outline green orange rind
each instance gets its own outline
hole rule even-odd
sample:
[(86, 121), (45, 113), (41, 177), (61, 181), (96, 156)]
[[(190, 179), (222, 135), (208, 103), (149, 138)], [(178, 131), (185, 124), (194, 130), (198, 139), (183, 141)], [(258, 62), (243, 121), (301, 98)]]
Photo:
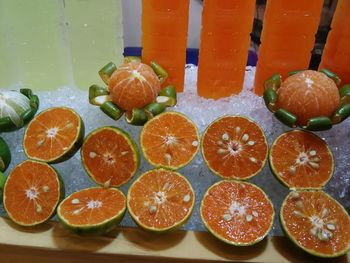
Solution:
[(141, 57), (139, 56), (125, 56), (123, 61), (125, 62), (123, 63), (129, 63), (134, 61), (139, 62), (141, 62)]
[[(127, 198), (127, 208), (133, 220), (139, 227), (148, 232), (159, 234), (164, 234), (169, 233), (175, 231), (187, 222), (190, 218), (193, 212), (194, 207), (195, 203), (195, 192), (192, 187), (192, 186), (186, 177), (176, 171), (165, 168), (155, 168), (153, 169), (148, 171), (139, 176), (133, 183), (130, 187), (128, 191)], [(193, 200), (191, 208), (190, 208), (188, 213), (182, 220), (178, 222), (174, 225), (164, 228), (155, 228), (149, 227), (143, 224), (139, 221), (137, 217), (132, 210), (129, 204), (131, 188), (135, 185), (135, 183), (139, 181), (141, 177), (148, 173), (152, 171), (156, 171), (157, 170), (161, 170), (170, 171), (177, 174), (179, 176), (186, 181), (189, 186), (193, 196)]]
[(125, 115), (126, 122), (132, 125), (139, 126), (143, 126), (151, 117), (151, 115), (149, 115), (149, 111), (147, 112), (143, 109), (135, 108), (130, 112), (126, 112)]
[(334, 173), (335, 167), (334, 157), (329, 147), (323, 140), (313, 133), (308, 131), (302, 130), (298, 130), (298, 131), (299, 132), (306, 133), (318, 138), (320, 142), (324, 143), (331, 157), (332, 161), (332, 165), (330, 175), (328, 179), (323, 182), (323, 184), (318, 187), (296, 187), (292, 185), (287, 184), (281, 177), (276, 170), (276, 169), (273, 164), (272, 155), (271, 153), (277, 142), (280, 138), (291, 132), (297, 132), (295, 131), (288, 131), (283, 133), (276, 138), (272, 144), (269, 150), (268, 159), (269, 166), (271, 171), (273, 175), (281, 184), (290, 189), (305, 190), (316, 189), (322, 189), (329, 181), (332, 177)]
[(101, 78), (102, 79), (104, 83), (108, 85), (109, 80), (114, 71), (117, 69), (116, 65), (112, 62), (110, 62), (104, 66), (98, 73)]
[(305, 248), (298, 243), (296, 239), (294, 239), (292, 234), (290, 233), (286, 227), (286, 223), (283, 217), (282, 213), (284, 208), (286, 204), (287, 199), (294, 193), (296, 192), (298, 193), (310, 191), (318, 191), (323, 193), (324, 194), (341, 207), (345, 214), (349, 216), (343, 206), (336, 200), (330, 196), (330, 195), (323, 191), (319, 190), (304, 189), (304, 190), (291, 191), (286, 197), (283, 202), (281, 206), (279, 217), (282, 228), (285, 234), (293, 243), (293, 244), (307, 253), (317, 257), (328, 258), (334, 258), (339, 257), (346, 254), (346, 253), (350, 251), (350, 246), (346, 249), (337, 253), (332, 254), (328, 254), (320, 253), (314, 250)]
[(326, 75), (326, 76), (334, 81), (336, 85), (339, 85), (341, 82), (341, 80), (339, 76), (333, 72), (328, 69), (324, 69), (326, 68), (319, 70), (319, 72), (320, 72)]
[(6, 180), (6, 179), (5, 175), (1, 172), (0, 173), (0, 204), (2, 203), (3, 195), (3, 191)]
[(24, 112), (19, 116), (22, 121), (20, 126), (16, 126), (11, 120), (9, 117), (6, 117), (0, 118), (0, 132), (9, 132), (17, 130), (23, 127), (29, 122), (32, 120), (36, 113), (39, 107), (39, 98), (38, 96), (33, 94), (31, 89), (20, 89), (20, 93), (21, 93), (29, 99), (29, 101), (30, 109)]
[(107, 101), (100, 105), (100, 108), (102, 112), (103, 112), (109, 117), (114, 120), (116, 120), (120, 119), (124, 112), (120, 109), (111, 101)]
[(50, 108), (46, 110), (43, 111), (37, 115), (37, 117), (44, 113), (56, 108), (62, 108), (70, 111), (79, 118), (79, 121), (78, 132), (71, 146), (67, 149), (59, 156), (49, 159), (43, 159), (32, 156), (29, 155), (24, 145), (25, 138), (28, 136), (27, 133), (28, 129), (25, 131), (23, 139), (23, 148), (26, 155), (29, 159), (35, 160), (48, 163), (51, 164), (55, 164), (63, 162), (69, 159), (75, 155), (75, 154), (80, 148), (83, 142), (84, 138), (85, 130), (85, 126), (83, 121), (79, 114), (72, 109), (67, 107), (56, 107), (54, 108)]
[(0, 138), (0, 172), (5, 172), (8, 167), (11, 161), (11, 153), (9, 148), (5, 140), (1, 137)]
[[(89, 134), (87, 136), (84, 140), (83, 144), (87, 142), (91, 137), (102, 130), (103, 130), (107, 129), (112, 131), (119, 135), (123, 136), (123, 137), (127, 142), (133, 151), (133, 159), (136, 165), (135, 164), (135, 169), (131, 174), (131, 175), (126, 181), (121, 183), (118, 185), (113, 185), (113, 187), (118, 187), (128, 182), (136, 173), (140, 164), (140, 154), (137, 145), (134, 140), (130, 137), (130, 135), (121, 129), (116, 127), (110, 126), (107, 126), (96, 129)], [(91, 171), (88, 168), (85, 163), (85, 159), (81, 150), (80, 155), (81, 153), (81, 160), (84, 168), (89, 177), (97, 184), (104, 187), (105, 185), (106, 184), (100, 183), (98, 183)]]
[[(57, 211), (57, 216), (59, 220), (63, 227), (69, 231), (78, 235), (83, 236), (101, 235), (109, 232), (116, 228), (122, 220), (125, 214), (126, 210), (126, 204), (125, 204), (123, 209), (117, 214), (114, 217), (107, 220), (99, 224), (83, 225), (85, 226), (71, 224), (61, 215), (60, 210), (60, 205), (58, 206)], [(110, 188), (112, 189), (119, 192), (120, 193), (125, 197), (126, 196), (119, 190), (115, 188)], [(75, 193), (72, 193), (72, 194), (66, 197), (66, 199), (70, 198), (70, 196)], [(92, 188), (83, 189), (86, 190), (91, 189), (97, 187), (90, 187)], [(126, 202), (126, 198), (125, 198), (125, 202)]]
[(168, 77), (168, 73), (161, 65), (154, 61), (151, 61), (150, 64), (150, 66), (158, 77), (160, 81), (161, 84), (165, 82), (165, 81)]
[[(38, 222), (36, 222), (32, 224), (26, 224), (22, 222), (18, 222), (6, 208), (5, 201), (6, 198), (5, 193), (5, 189), (7, 184), (11, 179), (12, 170), (6, 179), (4, 185), (3, 192), (4, 190), (3, 197), (4, 207), (7, 214), (12, 221), (18, 225), (25, 227), (33, 227), (41, 224), (48, 221), (49, 220), (54, 217), (58, 206), (63, 199), (64, 199), (65, 193), (65, 186), (63, 180), (61, 176), (55, 168), (48, 164), (44, 162), (33, 160), (27, 160), (19, 164), (20, 165), (23, 163), (28, 161), (42, 164), (54, 171), (59, 187), (59, 191), (60, 195), (57, 202), (54, 207), (53, 207), (51, 212), (48, 217)], [(17, 209), (21, 209), (20, 207)]]
[[(269, 111), (273, 113), (276, 118), (282, 123), (289, 127), (294, 128), (299, 127), (306, 130), (313, 131), (323, 131), (331, 129), (335, 125), (340, 123), (347, 119), (350, 115), (349, 104), (350, 106), (350, 84), (345, 85), (339, 89), (340, 101), (340, 105), (338, 109), (330, 117), (324, 116), (315, 117), (309, 119), (306, 125), (302, 126), (298, 125), (298, 120), (296, 116), (290, 112), (282, 108), (277, 108), (276, 103), (278, 100), (277, 90), (278, 90), (281, 84), (282, 80), (280, 74), (275, 74), (265, 81), (264, 85), (264, 89), (263, 98), (266, 106)], [(340, 84), (341, 80), (337, 75), (329, 70), (325, 69), (321, 69), (320, 72), (324, 74), (331, 79), (338, 85)], [(288, 73), (288, 77), (299, 73), (304, 70), (297, 70)]]
[[(186, 166), (190, 163), (192, 162), (199, 150), (199, 147), (197, 147), (197, 149), (191, 158), (186, 162), (180, 165), (176, 166), (170, 166), (160, 165), (154, 162), (152, 162), (145, 152), (144, 148), (145, 148), (142, 142), (142, 140), (140, 139), (140, 144), (141, 149), (146, 160), (153, 166), (157, 168), (161, 168), (173, 170), (177, 170)], [(198, 140), (200, 139), (198, 128), (192, 120), (190, 119), (185, 115), (181, 113), (172, 111), (173, 112), (165, 112), (158, 115), (151, 120), (153, 120), (159, 118), (164, 114), (174, 114), (179, 115), (187, 119), (192, 125), (195, 128)], [(144, 135), (144, 131), (149, 123), (150, 122), (147, 122), (142, 130), (139, 137), (142, 138)]]
[(350, 84), (346, 84), (348, 85), (345, 85), (339, 89), (340, 99), (341, 97), (341, 103), (342, 105), (346, 104), (350, 104)]
[(235, 115), (224, 115), (213, 122), (206, 128), (202, 136), (200, 146), (203, 159), (210, 171), (220, 178), (228, 180), (240, 180), (244, 181), (248, 180), (257, 175), (261, 172), (265, 165), (267, 161), (268, 157), (268, 150), (267, 150), (263, 161), (262, 162), (261, 168), (256, 172), (249, 176), (242, 178), (234, 178), (222, 176), (219, 172), (215, 171), (210, 165), (207, 159), (205, 158), (203, 146), (203, 140), (208, 130), (214, 122), (216, 122), (224, 118), (229, 117), (239, 117), (247, 120), (250, 122), (254, 123), (259, 128), (263, 135), (264, 139), (266, 145), (268, 145), (267, 141), (266, 136), (262, 128), (253, 120), (245, 116)]
[(105, 102), (110, 101), (113, 99), (109, 96), (109, 92), (106, 87), (101, 86), (94, 84), (89, 87), (89, 103), (96, 106), (100, 106)]
[[(240, 247), (245, 247), (254, 245), (258, 243), (264, 239), (268, 234), (272, 228), (273, 227), (275, 212), (273, 204), (269, 198), (263, 190), (254, 184), (253, 183), (238, 181), (240, 180), (223, 180), (216, 183), (209, 187), (204, 195), (200, 205), (200, 215), (203, 223), (210, 233), (220, 240), (227, 244)], [(273, 211), (273, 215), (272, 213), (270, 225), (268, 229), (264, 235), (259, 237), (255, 240), (252, 242), (246, 243), (238, 242), (234, 242), (226, 239), (216, 233), (208, 224), (203, 218), (202, 210), (203, 208), (203, 201), (204, 199), (208, 194), (210, 190), (211, 189), (217, 185), (225, 181), (229, 182), (233, 182), (242, 183), (248, 184), (256, 188), (261, 191), (264, 195), (266, 199), (271, 204)]]

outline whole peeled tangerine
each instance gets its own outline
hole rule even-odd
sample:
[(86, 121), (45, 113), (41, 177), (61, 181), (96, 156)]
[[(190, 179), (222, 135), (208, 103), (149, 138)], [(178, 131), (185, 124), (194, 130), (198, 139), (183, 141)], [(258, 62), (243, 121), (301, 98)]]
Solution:
[(123, 64), (111, 75), (108, 86), (110, 94), (112, 97), (112, 101), (120, 108), (125, 111), (130, 111), (134, 108), (142, 108), (151, 103), (154, 102), (161, 89), (161, 84), (158, 77), (150, 66), (133, 60), (132, 62)]
[(289, 77), (282, 83), (280, 88), (277, 90), (278, 98), (277, 104), (278, 108), (282, 108), (289, 111), (297, 117), (297, 121), (299, 125), (306, 125), (310, 118), (323, 116), (330, 117), (340, 105), (340, 98), (338, 89), (334, 81), (321, 72), (307, 70), (298, 73)]

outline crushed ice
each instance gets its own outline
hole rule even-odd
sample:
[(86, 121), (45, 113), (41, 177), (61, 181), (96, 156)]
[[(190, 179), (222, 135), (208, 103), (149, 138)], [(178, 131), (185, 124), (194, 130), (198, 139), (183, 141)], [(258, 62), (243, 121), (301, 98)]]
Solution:
[[(244, 115), (253, 119), (262, 126), (270, 144), (279, 134), (289, 129), (273, 118), (271, 114), (267, 111), (261, 98), (254, 95), (252, 88), (255, 71), (254, 67), (247, 67), (243, 91), (239, 95), (218, 100), (204, 99), (197, 96), (196, 89), (197, 67), (192, 65), (186, 65), (185, 87), (184, 93), (178, 94), (178, 103), (173, 110), (184, 113), (194, 121), (198, 126), (200, 133), (215, 119), (225, 114)], [(67, 106), (76, 110), (83, 118), (86, 128), (86, 134), (99, 127), (109, 125), (115, 125), (127, 131), (138, 144), (139, 142), (139, 133), (142, 128), (128, 125), (123, 118), (116, 122), (110, 119), (96, 107), (89, 104), (87, 91), (83, 91), (70, 87), (62, 87), (54, 91), (39, 92), (40, 102), (40, 110), (55, 106)], [(334, 176), (326, 187), (326, 191), (343, 204), (349, 213), (350, 207), (350, 163), (348, 159), (350, 150), (350, 124), (348, 119), (346, 122), (335, 127), (330, 131), (318, 133), (329, 145), (335, 157), (336, 167)], [(190, 165), (180, 170), (181, 173), (187, 176), (196, 191), (196, 205), (191, 218), (183, 228), (187, 230), (205, 230), (199, 215), (199, 206), (203, 195), (209, 186), (220, 179), (211, 173), (203, 162), (199, 152)], [(80, 189), (95, 185), (86, 174), (81, 164), (79, 151), (74, 157), (63, 163), (54, 165), (65, 180), (66, 195)], [(282, 235), (282, 233), (277, 215), (281, 204), (288, 191), (272, 175), (267, 164), (262, 172), (251, 180), (262, 188), (272, 200), (276, 211), (276, 216), (274, 226), (271, 235)], [(26, 159), (21, 145), (24, 129), (19, 131), (1, 134), (9, 144), (13, 158), (10, 166), (6, 174), (17, 164)], [(126, 185), (120, 188), (126, 193), (129, 186), (137, 176), (152, 167), (142, 158), (140, 168), (137, 175)], [(136, 226), (127, 213), (122, 222), (122, 226)], [(0, 215), (5, 213), (0, 205)], [(19, 88), (20, 84), (10, 88)]]

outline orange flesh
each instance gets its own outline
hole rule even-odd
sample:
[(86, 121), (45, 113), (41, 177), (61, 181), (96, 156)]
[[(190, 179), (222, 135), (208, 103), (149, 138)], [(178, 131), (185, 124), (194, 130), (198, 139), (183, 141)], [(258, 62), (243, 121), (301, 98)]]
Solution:
[(265, 236), (271, 228), (274, 214), (273, 206), (262, 190), (257, 187), (247, 183), (231, 181), (223, 181), (211, 187), (204, 196), (201, 207), (201, 215), (202, 219), (211, 232), (220, 238), (227, 242), (247, 244), (257, 241)]
[(137, 162), (135, 150), (129, 143), (125, 136), (119, 133), (112, 128), (102, 128), (88, 137), (83, 144), (81, 152), (85, 166), (93, 180), (97, 183), (103, 185), (107, 183), (113, 186), (119, 186), (127, 182), (135, 173), (137, 169)]
[[(276, 140), (271, 149), (270, 156), (270, 161), (274, 173), (290, 188), (321, 188), (326, 184), (333, 174), (333, 160), (332, 155), (325, 142), (315, 135), (307, 132), (299, 131), (292, 131), (282, 135)], [(295, 171), (290, 168), (295, 166)], [(314, 163), (313, 167), (311, 163)]]
[[(313, 252), (329, 255), (335, 254), (350, 248), (350, 222), (349, 217), (341, 206), (324, 193), (320, 191), (298, 192), (300, 198), (293, 198), (292, 193), (287, 197), (282, 207), (281, 214), (284, 224), (289, 236), (295, 240), (300, 246)], [(322, 241), (311, 233), (311, 229), (316, 226), (311, 222), (316, 222), (317, 218), (321, 229), (327, 229), (327, 224), (329, 223), (334, 224), (335, 228), (334, 230), (328, 230), (332, 233), (332, 237), (328, 240)], [(303, 209), (298, 208), (297, 202), (302, 202)], [(295, 211), (302, 214), (302, 216), (295, 214)], [(328, 213), (323, 212), (324, 209), (328, 210)]]
[(197, 152), (199, 143), (199, 137), (195, 125), (188, 119), (184, 116), (176, 113), (167, 112), (162, 114), (155, 118), (154, 118), (147, 122), (141, 134), (141, 145), (146, 159), (154, 165), (159, 166), (175, 168), (187, 164), (194, 156)]
[(349, 67), (350, 59), (350, 26), (344, 26), (344, 21), (348, 21), (350, 14), (350, 2), (346, 0), (339, 0), (337, 6), (332, 22), (331, 28), (332, 28), (328, 36), (324, 51), (323, 50), (322, 60), (319, 69), (325, 68), (329, 69), (338, 74), (342, 81), (342, 84), (346, 84), (350, 83), (350, 71)]
[[(260, 127), (255, 123), (243, 117), (231, 116), (226, 116), (215, 121), (207, 128), (202, 139), (202, 151), (205, 160), (210, 169), (221, 176), (226, 178), (247, 179), (259, 172), (266, 162), (268, 148), (264, 134)], [(223, 139), (226, 133), (227, 136), (226, 140)]]
[[(311, 51), (314, 45), (316, 32), (319, 25), (321, 12), (323, 5), (323, 0), (316, 0), (312, 1), (298, 0), (293, 1), (287, 0), (280, 0), (278, 1), (268, 1), (267, 4), (264, 19), (264, 25), (261, 38), (262, 43), (259, 49), (259, 60), (257, 65), (254, 85), (255, 91), (258, 95), (262, 95), (264, 90), (263, 84), (265, 80), (274, 74), (279, 73), (286, 79), (288, 72), (308, 68), (311, 57)], [(285, 38), (293, 36), (293, 41)]]
[(171, 84), (176, 87), (177, 92), (183, 91), (184, 87), (184, 78), (186, 58), (187, 36), (189, 9), (189, 0), (174, 0), (170, 1), (158, 0), (142, 0), (142, 61), (148, 64), (152, 61), (155, 61), (161, 65), (170, 75), (163, 85), (164, 86)]
[(199, 58), (198, 77), (198, 95), (203, 97), (216, 99), (229, 96), (240, 92), (243, 86), (244, 74), (247, 61), (250, 38), (250, 33), (252, 28), (255, 6), (255, 0), (237, 0), (233, 1), (221, 0), (204, 1), (203, 9), (201, 38)]
[(285, 80), (277, 91), (278, 97), (277, 106), (287, 110), (296, 116), (299, 124), (306, 125), (309, 119), (313, 117), (327, 116), (330, 117), (340, 105), (340, 98), (338, 89), (334, 81), (326, 76), (325, 74), (315, 71), (307, 70), (289, 77)]
[(44, 161), (50, 161), (64, 155), (74, 144), (78, 138), (81, 126), (80, 119), (78, 115), (71, 110), (66, 108), (53, 108), (39, 114), (35, 119), (30, 122), (26, 131), (23, 143), (25, 151), (28, 157)]
[(68, 224), (72, 225), (79, 226), (87, 226), (100, 224), (112, 219), (121, 213), (126, 207), (126, 198), (119, 190), (111, 188), (92, 188), (88, 189), (85, 189), (74, 193), (68, 197), (59, 205), (58, 212)]
[(4, 192), (4, 206), (10, 217), (17, 223), (25, 225), (34, 225), (45, 221), (50, 218), (53, 213), (55, 208), (59, 201), (60, 195), (60, 187), (56, 172), (47, 164), (37, 162), (28, 160), (16, 166), (9, 176), (5, 185)]
[(142, 108), (148, 104), (154, 101), (160, 91), (160, 82), (157, 76), (151, 67), (145, 64), (137, 62), (132, 62), (121, 65), (116, 71), (115, 70), (109, 80), (108, 87), (114, 103), (123, 110), (130, 111), (134, 108)]
[(194, 193), (189, 183), (182, 176), (175, 172), (163, 169), (157, 169), (145, 173), (130, 187), (128, 195), (128, 207), (134, 218), (143, 226), (159, 230), (172, 228), (187, 218), (193, 209), (194, 201)]

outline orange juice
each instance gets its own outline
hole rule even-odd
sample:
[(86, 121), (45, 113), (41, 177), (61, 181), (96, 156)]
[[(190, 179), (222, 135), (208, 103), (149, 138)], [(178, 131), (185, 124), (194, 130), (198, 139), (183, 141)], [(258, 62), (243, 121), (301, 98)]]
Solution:
[(254, 87), (257, 94), (261, 96), (264, 90), (263, 84), (265, 80), (273, 74), (280, 73), (285, 78), (288, 72), (303, 69), (307, 69), (309, 65), (311, 57), (311, 51), (314, 47), (315, 37), (320, 20), (320, 17), (323, 5), (323, 0), (311, 0), (307, 1), (303, 0), (269, 0), (267, 3), (264, 19), (263, 29), (261, 39), (262, 43), (259, 50), (259, 58), (257, 66)]
[(320, 66), (320, 69), (327, 68), (335, 72), (342, 80), (342, 84), (346, 84), (350, 83), (350, 28), (349, 24), (350, 8), (350, 0), (339, 0), (337, 6), (333, 19), (331, 27), (332, 28), (328, 36), (325, 48), (323, 54)]
[(167, 85), (170, 84), (175, 85), (177, 91), (179, 92), (183, 91), (184, 85), (184, 78), (186, 58), (187, 35), (188, 27), (189, 5), (189, 0), (173, 0), (169, 1), (159, 0), (142, 0), (142, 61), (145, 63), (155, 61), (165, 68), (169, 74), (169, 77), (163, 85)]
[(248, 50), (250, 42), (250, 33), (252, 30), (253, 19), (255, 4), (255, 0), (205, 0), (203, 6), (201, 39), (199, 57), (197, 91), (199, 96), (217, 99), (239, 93), (242, 89), (244, 78), (245, 68), (248, 56)]

